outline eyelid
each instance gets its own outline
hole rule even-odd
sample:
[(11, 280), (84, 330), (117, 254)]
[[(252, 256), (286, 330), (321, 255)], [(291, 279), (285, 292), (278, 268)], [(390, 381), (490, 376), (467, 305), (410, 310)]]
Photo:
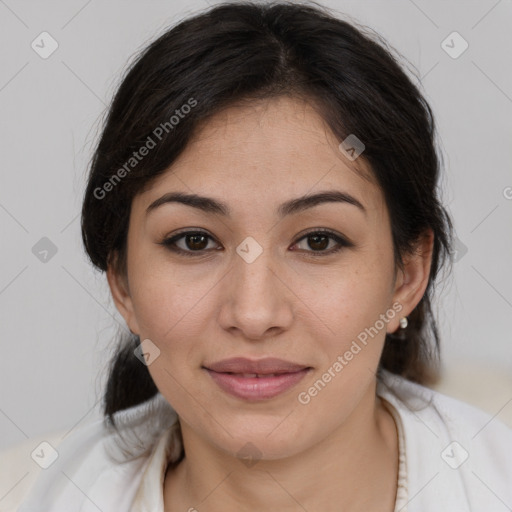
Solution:
[(294, 243), (295, 244), (308, 236), (319, 233), (329, 236), (336, 240), (338, 240), (342, 243), (348, 246), (353, 246), (354, 244), (343, 235), (336, 232), (332, 230), (327, 228), (323, 228), (319, 227), (320, 228), (309, 228), (305, 233), (301, 233)]
[(327, 257), (340, 251), (344, 248), (354, 247), (354, 244), (344, 236), (326, 228), (311, 228), (305, 233), (301, 234), (293, 244), (296, 245), (304, 239), (311, 235), (320, 234), (324, 235), (336, 242), (337, 246), (328, 250), (320, 251), (306, 250), (305, 252), (308, 257)]
[[(305, 252), (314, 257), (326, 256), (337, 252), (343, 248), (353, 247), (355, 245), (345, 237), (327, 228), (310, 228), (307, 232), (303, 233), (293, 242), (292, 246), (297, 244), (309, 236), (316, 234), (321, 234), (327, 236), (333, 240), (339, 245), (326, 251), (315, 251), (311, 250)], [(212, 248), (208, 250), (204, 249), (198, 251), (184, 250), (174, 245), (177, 241), (187, 235), (203, 235), (219, 244), (215, 238), (206, 231), (200, 228), (187, 228), (174, 234), (170, 237), (167, 237), (159, 244), (178, 254), (199, 257), (211, 252)]]
[(213, 250), (208, 250), (194, 251), (181, 249), (175, 245), (177, 241), (181, 239), (187, 235), (203, 235), (217, 243), (219, 242), (216, 239), (206, 231), (202, 229), (198, 228), (187, 228), (183, 230), (178, 232), (169, 237), (165, 237), (159, 244), (170, 250), (175, 253), (184, 255), (189, 256), (203, 256)]

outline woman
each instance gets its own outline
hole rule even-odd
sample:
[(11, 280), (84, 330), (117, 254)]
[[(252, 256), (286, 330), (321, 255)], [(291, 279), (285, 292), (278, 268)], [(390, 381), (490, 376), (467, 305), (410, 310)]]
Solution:
[[(481, 411), (428, 389), (436, 379), (439, 339), (431, 308), (435, 281), (443, 265), (450, 262), (452, 224), (438, 197), (439, 160), (435, 145), (435, 124), (428, 104), (381, 40), (317, 7), (289, 3), (263, 4), (239, 2), (218, 5), (177, 25), (148, 46), (127, 73), (114, 98), (92, 162), (82, 213), (83, 243), (93, 264), (106, 273), (113, 299), (129, 329), (112, 363), (104, 403), (105, 420), (75, 430), (65, 440), (40, 445), (31, 456), (44, 469), (18, 486), (19, 511), (230, 511), (234, 510), (417, 511), (502, 511), (512, 508), (512, 432), (505, 426)], [(14, 465), (21, 448), (4, 459)]]

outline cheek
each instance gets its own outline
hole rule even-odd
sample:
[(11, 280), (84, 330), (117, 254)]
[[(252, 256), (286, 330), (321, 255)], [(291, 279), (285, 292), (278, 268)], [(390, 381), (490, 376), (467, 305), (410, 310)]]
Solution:
[(322, 293), (316, 293), (313, 303), (313, 308), (320, 317), (326, 318), (333, 338), (346, 341), (357, 337), (360, 332), (372, 326), (389, 307), (390, 293), (390, 270), (386, 268), (380, 263), (374, 260), (368, 264), (360, 266), (344, 273), (342, 278), (330, 280), (328, 285), (323, 289)]
[(326, 433), (337, 424), (342, 423), (362, 399), (374, 377), (382, 351), (387, 323), (394, 318), (396, 312), (389, 307), (388, 278), (380, 279), (376, 278), (383, 269), (375, 263), (372, 270), (364, 272), (362, 268), (337, 282), (331, 282), (325, 290), (325, 294), (316, 296), (315, 312), (329, 325), (329, 335), (324, 337), (317, 334), (313, 341), (323, 354), (322, 362), (308, 380), (301, 384), (296, 397), (304, 428), (318, 429), (317, 419), (322, 416), (326, 420), (321, 427)]
[(145, 259), (142, 253), (138, 261), (144, 261), (143, 265), (134, 260), (133, 271), (130, 276), (130, 286), (134, 310), (142, 333), (149, 337), (153, 336), (157, 340), (163, 342), (170, 337), (174, 338), (181, 337), (181, 331), (187, 330), (190, 337), (194, 335), (195, 326), (200, 329), (200, 318), (206, 314), (205, 307), (216, 289), (216, 283), (220, 278), (208, 269), (208, 265), (178, 265), (163, 261), (161, 255), (148, 254)]
[[(292, 292), (282, 291), (295, 313), (297, 323), (302, 325), (318, 343), (326, 345), (326, 352), (342, 348), (366, 328), (372, 326), (387, 306), (388, 278), (389, 270), (381, 258), (360, 252), (338, 267), (296, 268), (292, 270), (281, 267), (278, 271)], [(199, 340), (207, 322), (215, 321), (215, 312), (237, 291), (229, 271), (221, 270), (214, 264), (203, 263), (177, 264), (165, 260), (165, 255), (150, 253), (146, 254), (142, 252), (133, 259), (132, 272), (129, 277), (134, 308), (142, 336), (152, 339), (161, 344), (179, 344), (180, 340), (193, 339)]]
[[(136, 279), (137, 285), (132, 295), (135, 312), (140, 330), (141, 340), (148, 339), (159, 349), (159, 356), (147, 367), (156, 385), (175, 409), (186, 419), (190, 413), (190, 390), (194, 389), (190, 383), (201, 362), (202, 352), (200, 346), (206, 330), (205, 320), (210, 317), (205, 308), (213, 292), (211, 283), (199, 280), (191, 280), (187, 273), (173, 272), (170, 268), (168, 273), (146, 271), (138, 275)], [(200, 390), (195, 390), (194, 395), (200, 396)]]
[(190, 408), (190, 391), (199, 398), (202, 394), (202, 389), (195, 389), (194, 379), (204, 359), (208, 342), (208, 333), (212, 331), (212, 319), (214, 319), (214, 306), (221, 300), (218, 295), (221, 276), (196, 266), (163, 264), (145, 265), (132, 275), (133, 287), (132, 294), (133, 306), (140, 330), (140, 340), (149, 339), (159, 349), (159, 355), (148, 368), (156, 385), (174, 407), (187, 417), (187, 403)]

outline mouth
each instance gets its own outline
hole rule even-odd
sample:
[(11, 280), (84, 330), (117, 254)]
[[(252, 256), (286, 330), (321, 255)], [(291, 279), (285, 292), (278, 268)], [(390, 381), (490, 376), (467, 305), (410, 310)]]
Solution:
[(258, 361), (254, 361), (243, 358), (234, 358), (207, 365), (202, 367), (210, 376), (215, 384), (226, 393), (232, 396), (249, 401), (268, 400), (289, 390), (301, 381), (312, 368), (310, 367), (274, 358), (268, 358)]

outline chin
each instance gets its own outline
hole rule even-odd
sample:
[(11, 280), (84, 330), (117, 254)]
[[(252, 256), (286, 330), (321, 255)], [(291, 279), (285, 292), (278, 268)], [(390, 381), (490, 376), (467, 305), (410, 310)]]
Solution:
[(258, 427), (255, 426), (256, 419), (252, 423), (252, 428), (248, 427), (246, 417), (244, 425), (237, 430), (236, 422), (231, 422), (229, 430), (232, 437), (224, 431), (221, 438), (210, 439), (217, 447), (231, 456), (239, 459), (249, 467), (259, 460), (278, 460), (293, 456), (307, 448), (305, 439), (300, 439), (300, 430), (304, 434), (304, 429), (295, 428), (288, 424), (280, 417), (259, 423)]

